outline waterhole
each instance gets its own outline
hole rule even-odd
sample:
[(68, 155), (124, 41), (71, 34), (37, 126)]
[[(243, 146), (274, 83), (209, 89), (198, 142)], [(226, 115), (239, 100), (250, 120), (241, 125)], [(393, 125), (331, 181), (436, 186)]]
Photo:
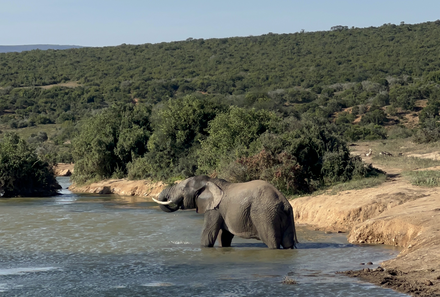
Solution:
[[(203, 217), (191, 210), (172, 213), (164, 213), (153, 203), (138, 198), (107, 195), (78, 195), (63, 189), (63, 195), (46, 198), (0, 199), (0, 296), (286, 296), (406, 296), (399, 293), (334, 273), (338, 271), (364, 268), (360, 263), (374, 262), (373, 268), (382, 261), (397, 256), (398, 250), (392, 247), (348, 244), (344, 234), (327, 234), (311, 230), (304, 226), (298, 226), (299, 250), (269, 250), (259, 241), (234, 238), (232, 248), (201, 248), (199, 244)], [(68, 186), (68, 178), (58, 178), (64, 188)]]

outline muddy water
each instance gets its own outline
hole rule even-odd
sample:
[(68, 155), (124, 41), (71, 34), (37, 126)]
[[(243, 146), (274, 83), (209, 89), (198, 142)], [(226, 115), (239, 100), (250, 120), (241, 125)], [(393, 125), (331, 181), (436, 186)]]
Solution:
[[(123, 199), (111, 196), (77, 195), (64, 190), (64, 195), (50, 198), (0, 200), (0, 296), (9, 296), (284, 296), (405, 296), (396, 292), (336, 274), (336, 271), (364, 268), (358, 263), (370, 261), (376, 263), (394, 256), (399, 252), (391, 247), (357, 246), (347, 243), (344, 234), (326, 234), (300, 227), (298, 236), (301, 242), (298, 250), (268, 250), (260, 241), (234, 239), (232, 248), (200, 248), (199, 243), (203, 217), (192, 211), (181, 211), (174, 213), (163, 213), (154, 203), (140, 202), (133, 198)], [(295, 285), (282, 284), (282, 280), (287, 276), (296, 281)], [(59, 178), (65, 187), (69, 179)]]

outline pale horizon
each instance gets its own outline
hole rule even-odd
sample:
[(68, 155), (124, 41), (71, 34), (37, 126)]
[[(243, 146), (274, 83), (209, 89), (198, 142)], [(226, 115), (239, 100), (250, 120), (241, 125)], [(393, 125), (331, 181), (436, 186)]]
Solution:
[(6, 1), (0, 0), (0, 28), (2, 32), (0, 39), (0, 45), (5, 46), (30, 45), (71, 45), (89, 47), (115, 46), (122, 44), (138, 44), (182, 41), (191, 38), (200, 39), (257, 36), (271, 32), (277, 34), (301, 32), (328, 31), (332, 26), (339, 25), (362, 28), (369, 27), (378, 27), (388, 23), (397, 25), (401, 23), (414, 24), (439, 20), (440, 2), (431, 0), (409, 1), (380, 1), (356, 2), (345, 0), (324, 1), (320, 0), (311, 0), (306, 3), (299, 1), (275, 0), (270, 3), (260, 0), (209, 2), (198, 0), (179, 1), (167, 0), (159, 2), (153, 1), (130, 0), (123, 3), (112, 1), (94, 0), (96, 1), (74, 0), (57, 1), (53, 0), (42, 0), (38, 2), (27, 0)]

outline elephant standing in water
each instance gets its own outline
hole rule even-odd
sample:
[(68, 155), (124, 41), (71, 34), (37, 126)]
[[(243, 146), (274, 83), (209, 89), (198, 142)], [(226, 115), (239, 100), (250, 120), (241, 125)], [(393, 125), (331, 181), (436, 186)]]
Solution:
[(161, 209), (166, 212), (173, 212), (179, 209), (196, 209), (196, 213), (204, 213), (204, 224), (201, 239), (201, 246), (212, 247), (218, 238), (221, 247), (230, 247), (234, 235), (244, 238), (262, 240), (269, 248), (279, 249), (281, 245), (285, 249), (295, 248), (297, 241), (292, 208), (286, 198), (273, 186), (267, 182), (261, 180), (257, 180), (244, 183), (230, 183), (221, 179), (214, 179), (207, 176), (195, 176), (187, 179), (162, 191), (157, 200), (152, 199), (159, 204)]

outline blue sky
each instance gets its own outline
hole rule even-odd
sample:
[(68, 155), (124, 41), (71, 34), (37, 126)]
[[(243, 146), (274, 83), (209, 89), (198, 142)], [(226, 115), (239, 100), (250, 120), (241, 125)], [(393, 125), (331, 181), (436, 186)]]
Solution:
[(434, 0), (380, 0), (359, 1), (337, 0), (273, 0), (269, 1), (253, 0), (224, 0), (220, 1), (182, 0), (127, 0), (123, 1), (105, 0), (0, 0), (0, 45), (43, 44), (62, 44), (92, 46), (105, 46), (118, 45), (123, 43), (132, 44), (154, 43), (181, 40), (189, 38), (216, 38), (238, 36), (261, 35), (269, 32), (278, 33), (293, 33), (301, 30), (310, 31), (328, 30), (335, 25), (340, 25), (360, 27), (380, 26), (386, 23), (400, 24), (401, 20), (409, 24), (440, 20), (440, 0)]

